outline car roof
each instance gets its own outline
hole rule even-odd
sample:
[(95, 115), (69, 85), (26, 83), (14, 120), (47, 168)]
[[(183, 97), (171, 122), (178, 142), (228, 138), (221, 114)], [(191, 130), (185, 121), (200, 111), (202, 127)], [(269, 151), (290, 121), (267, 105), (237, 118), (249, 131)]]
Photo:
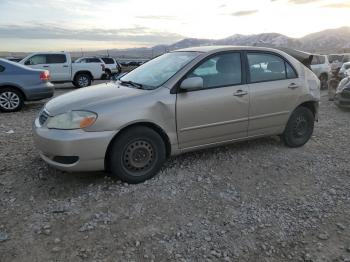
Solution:
[(266, 47), (248, 46), (200, 46), (198, 47), (193, 47), (176, 50), (173, 52), (200, 52), (205, 53), (223, 51), (242, 51), (247, 50), (270, 51), (279, 51), (279, 50), (271, 48)]

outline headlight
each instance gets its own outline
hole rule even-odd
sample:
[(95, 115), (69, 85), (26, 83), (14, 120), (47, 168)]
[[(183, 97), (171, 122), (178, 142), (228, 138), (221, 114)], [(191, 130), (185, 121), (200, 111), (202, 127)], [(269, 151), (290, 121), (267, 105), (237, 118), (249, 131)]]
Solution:
[(97, 118), (97, 114), (87, 111), (71, 111), (66, 113), (54, 116), (55, 117), (50, 117), (47, 122), (46, 127), (50, 129), (65, 129), (63, 130), (81, 129), (86, 128), (90, 126), (95, 122)]
[(350, 87), (350, 77), (345, 77), (347, 78), (342, 79), (339, 84), (337, 88), (337, 93), (339, 93), (343, 91), (344, 89)]

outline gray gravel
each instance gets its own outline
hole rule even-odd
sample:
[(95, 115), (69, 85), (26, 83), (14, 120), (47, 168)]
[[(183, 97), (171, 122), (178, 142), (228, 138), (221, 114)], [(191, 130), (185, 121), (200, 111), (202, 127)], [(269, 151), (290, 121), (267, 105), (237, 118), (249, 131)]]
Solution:
[[(27, 104), (22, 112), (0, 115), (0, 261), (204, 261), (350, 261), (350, 142), (350, 112), (340, 110), (323, 96), (320, 115), (320, 122), (316, 124), (314, 136), (304, 147), (295, 149), (286, 148), (276, 136), (183, 155), (170, 159), (157, 177), (142, 184), (130, 185), (111, 179), (102, 173), (78, 174), (68, 174), (49, 168), (39, 157), (33, 145), (31, 131), (31, 123), (44, 102), (38, 102)], [(58, 93), (67, 92), (62, 88)]]

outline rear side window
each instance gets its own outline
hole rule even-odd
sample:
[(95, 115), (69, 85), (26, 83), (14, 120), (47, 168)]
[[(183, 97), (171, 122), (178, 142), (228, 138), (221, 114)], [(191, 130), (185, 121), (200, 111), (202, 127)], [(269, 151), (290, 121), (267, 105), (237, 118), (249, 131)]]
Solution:
[(250, 82), (254, 83), (261, 82), (281, 80), (292, 78), (297, 78), (297, 74), (293, 67), (287, 62), (279, 56), (271, 54), (259, 53), (248, 53), (247, 55), (249, 68), (250, 78)]
[(188, 77), (201, 77), (203, 80), (204, 88), (210, 88), (221, 87), (240, 84), (242, 83), (241, 57), (240, 53), (225, 53), (210, 58), (201, 63)]
[(65, 63), (67, 62), (66, 55), (62, 54), (50, 54), (48, 55), (47, 56), (47, 63), (50, 64), (56, 64)]
[(100, 59), (96, 58), (88, 58), (87, 61), (87, 63), (101, 63)]
[(0, 72), (2, 72), (6, 69), (4, 67), (0, 65)]
[(324, 64), (325, 62), (325, 57), (323, 56), (319, 56), (318, 59), (319, 64)]
[(102, 58), (103, 62), (106, 64), (114, 64), (114, 60), (111, 58)]

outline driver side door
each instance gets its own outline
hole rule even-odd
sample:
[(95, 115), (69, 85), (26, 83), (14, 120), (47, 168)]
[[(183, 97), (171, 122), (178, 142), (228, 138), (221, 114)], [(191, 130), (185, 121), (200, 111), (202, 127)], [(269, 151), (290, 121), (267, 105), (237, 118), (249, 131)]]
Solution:
[(177, 95), (176, 109), (178, 141), (180, 149), (194, 148), (243, 138), (247, 136), (248, 124), (249, 96), (249, 92), (248, 87), (245, 83), (245, 74), (243, 74), (243, 69), (240, 52), (232, 52), (215, 55), (205, 60), (184, 78), (199, 77), (203, 78), (203, 88), (195, 91), (179, 91)]

